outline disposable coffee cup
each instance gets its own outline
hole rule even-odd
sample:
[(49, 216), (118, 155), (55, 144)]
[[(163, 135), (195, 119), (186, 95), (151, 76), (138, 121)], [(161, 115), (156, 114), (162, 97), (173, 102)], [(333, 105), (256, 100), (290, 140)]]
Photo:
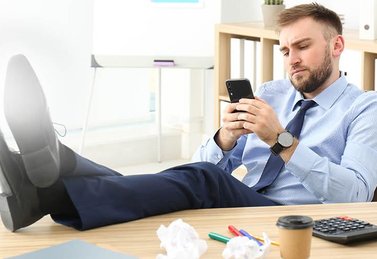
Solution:
[(312, 218), (307, 216), (295, 215), (290, 215), (286, 216), (279, 217), (279, 218), (276, 224), (279, 230), (280, 252), (281, 257), (285, 259), (305, 259), (310, 257), (311, 242), (313, 225), (314, 223)]

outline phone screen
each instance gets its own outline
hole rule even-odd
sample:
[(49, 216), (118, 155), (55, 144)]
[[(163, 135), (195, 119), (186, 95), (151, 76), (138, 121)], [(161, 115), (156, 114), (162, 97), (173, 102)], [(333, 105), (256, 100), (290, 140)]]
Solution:
[(247, 79), (228, 79), (230, 80), (226, 80), (226, 85), (228, 92), (229, 98), (232, 103), (237, 102), (242, 98), (246, 98), (253, 99), (254, 97), (251, 85), (249, 80)]

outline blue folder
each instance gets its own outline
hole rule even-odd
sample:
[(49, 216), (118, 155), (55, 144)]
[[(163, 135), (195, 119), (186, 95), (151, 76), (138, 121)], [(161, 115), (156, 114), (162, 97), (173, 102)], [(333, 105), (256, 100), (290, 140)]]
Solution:
[(124, 259), (133, 259), (138, 258), (117, 252), (115, 252), (81, 240), (73, 240), (61, 244), (55, 245), (50, 247), (27, 253), (17, 256), (5, 258), (8, 259), (45, 259), (49, 258), (58, 259), (71, 259), (75, 258), (86, 259)]

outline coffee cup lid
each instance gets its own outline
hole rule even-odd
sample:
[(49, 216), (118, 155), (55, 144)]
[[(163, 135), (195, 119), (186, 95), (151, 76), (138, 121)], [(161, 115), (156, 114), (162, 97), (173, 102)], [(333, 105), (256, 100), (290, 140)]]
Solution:
[(283, 216), (278, 218), (278, 220), (276, 224), (279, 228), (280, 227), (288, 229), (302, 229), (310, 227), (312, 227), (314, 223), (312, 218), (307, 216), (297, 215), (289, 215), (287, 216)]

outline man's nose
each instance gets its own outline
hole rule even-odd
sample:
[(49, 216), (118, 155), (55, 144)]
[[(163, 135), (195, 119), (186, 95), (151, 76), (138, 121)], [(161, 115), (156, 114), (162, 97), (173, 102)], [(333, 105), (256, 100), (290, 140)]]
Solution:
[(292, 66), (299, 64), (301, 61), (301, 59), (297, 52), (293, 51), (290, 51), (289, 56), (289, 64)]

